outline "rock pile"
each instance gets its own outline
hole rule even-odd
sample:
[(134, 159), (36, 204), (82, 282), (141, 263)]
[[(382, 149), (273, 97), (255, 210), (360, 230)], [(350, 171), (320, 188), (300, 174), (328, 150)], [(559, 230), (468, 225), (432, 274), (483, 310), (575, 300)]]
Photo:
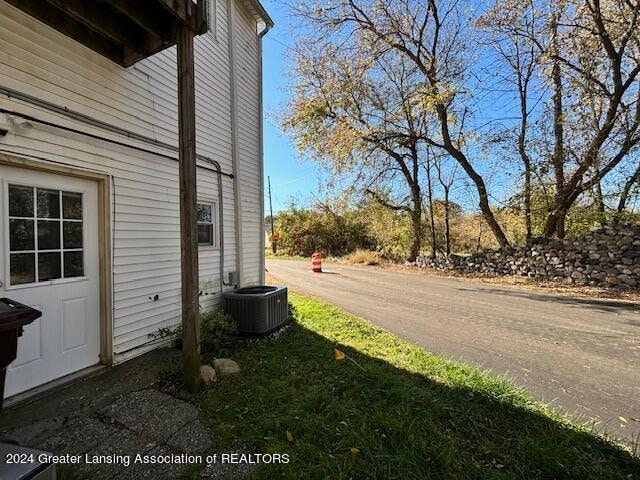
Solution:
[(602, 227), (574, 239), (560, 240), (534, 239), (528, 246), (494, 251), (482, 251), (467, 257), (453, 255), (448, 259), (434, 259), (424, 256), (419, 257), (413, 265), (424, 268), (432, 268), (464, 274), (484, 274), (492, 276), (513, 275), (559, 281), (571, 284), (623, 289), (640, 288), (640, 224), (630, 223), (621, 223)]

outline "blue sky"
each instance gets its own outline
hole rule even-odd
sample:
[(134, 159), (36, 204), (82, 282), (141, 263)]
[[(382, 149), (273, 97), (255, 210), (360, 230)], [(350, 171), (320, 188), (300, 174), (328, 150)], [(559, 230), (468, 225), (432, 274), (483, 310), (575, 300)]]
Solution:
[[(264, 37), (263, 50), (263, 73), (264, 79), (263, 92), (265, 117), (264, 128), (265, 182), (265, 195), (267, 176), (271, 177), (273, 204), (274, 212), (286, 208), (291, 197), (303, 201), (310, 198), (311, 194), (317, 190), (319, 170), (312, 162), (299, 160), (296, 149), (287, 136), (281, 132), (278, 123), (278, 116), (287, 101), (287, 86), (290, 81), (288, 76), (289, 64), (287, 57), (287, 48), (292, 45), (284, 2), (276, 0), (264, 0), (263, 4), (274, 21), (275, 27)], [(268, 198), (265, 196), (265, 210), (268, 214)]]

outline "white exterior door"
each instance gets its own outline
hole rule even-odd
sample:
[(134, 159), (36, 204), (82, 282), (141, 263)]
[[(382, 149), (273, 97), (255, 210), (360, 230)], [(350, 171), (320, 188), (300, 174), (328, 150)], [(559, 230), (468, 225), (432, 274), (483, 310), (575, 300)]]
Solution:
[(98, 363), (100, 350), (99, 270), (97, 184), (89, 180), (0, 165), (0, 282), (0, 297), (7, 297), (42, 311), (42, 317), (25, 327), (23, 335), (19, 338), (17, 359), (8, 367), (5, 390), (5, 398)]

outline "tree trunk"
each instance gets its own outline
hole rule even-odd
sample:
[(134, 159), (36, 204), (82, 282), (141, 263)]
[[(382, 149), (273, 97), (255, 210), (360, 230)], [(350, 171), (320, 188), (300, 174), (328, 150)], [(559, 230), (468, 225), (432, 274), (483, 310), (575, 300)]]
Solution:
[(520, 131), (518, 137), (518, 149), (524, 168), (524, 215), (526, 235), (527, 244), (532, 240), (531, 200), (531, 161), (526, 149), (526, 144), (528, 124), (528, 111), (527, 102), (528, 80), (523, 80), (521, 70), (518, 73), (518, 87), (520, 100), (521, 120)]
[(562, 77), (559, 60), (555, 56), (559, 54), (557, 23), (557, 12), (551, 20), (552, 52), (554, 55), (552, 70), (553, 98), (553, 110), (554, 150), (552, 160), (555, 178), (555, 186), (554, 203), (551, 211), (548, 216), (545, 227), (544, 235), (548, 238), (553, 237), (564, 238), (565, 234), (564, 224), (567, 210), (563, 201), (565, 180), (564, 169), (564, 156), (563, 105), (563, 90)]
[(598, 220), (601, 226), (606, 222), (606, 209), (604, 201), (602, 189), (601, 180), (598, 180), (594, 188), (596, 206), (598, 214)]
[(408, 259), (409, 262), (414, 262), (417, 258), (420, 252), (422, 232), (422, 211), (421, 200), (419, 189), (417, 189), (417, 199), (414, 191), (412, 195), (413, 197), (414, 207), (411, 213), (412, 231), (413, 237)]
[(483, 218), (481, 215), (479, 218), (479, 226), (477, 242), (476, 248), (476, 252), (480, 251), (483, 231)]
[(518, 147), (524, 167), (524, 190), (523, 194), (524, 198), (524, 215), (526, 235), (526, 239), (527, 243), (530, 243), (532, 236), (531, 200), (531, 162), (526, 150), (525, 140), (527, 120), (526, 119), (526, 105), (523, 105), (523, 117), (520, 134), (518, 140)]
[(450, 257), (451, 251), (450, 225), (450, 215), (449, 192), (449, 187), (444, 187), (444, 226), (445, 248), (446, 258)]
[(530, 163), (526, 163), (525, 166), (524, 198), (525, 227), (526, 233), (526, 238), (527, 244), (531, 242), (533, 236), (532, 229), (531, 197), (531, 168)]
[(544, 236), (548, 238), (556, 237), (561, 239), (565, 237), (565, 222), (568, 209), (562, 208), (562, 202), (559, 207), (554, 205), (553, 211), (548, 214), (545, 225)]
[(427, 179), (427, 187), (429, 206), (430, 223), (431, 231), (431, 241), (432, 245), (431, 252), (431, 258), (435, 259), (437, 255), (436, 250), (436, 245), (437, 241), (436, 236), (435, 222), (433, 200), (433, 195), (431, 173), (431, 164), (430, 160), (427, 160), (425, 167)]
[(482, 214), (489, 227), (501, 248), (510, 248), (510, 244), (506, 236), (494, 216), (489, 203), (489, 198), (485, 182), (482, 177), (474, 168), (469, 161), (464, 153), (453, 145), (450, 137), (448, 123), (449, 119), (445, 105), (437, 105), (436, 107), (439, 117), (440, 126), (446, 151), (457, 161), (475, 185), (479, 198), (479, 207)]
[(629, 178), (625, 184), (621, 193), (617, 209), (617, 214), (622, 214), (626, 208), (628, 200), (629, 195), (633, 187), (636, 183), (640, 181), (640, 161), (633, 175)]
[(477, 184), (478, 186), (478, 192), (480, 197), (479, 206), (484, 218), (501, 248), (510, 248), (510, 243), (496, 219), (490, 207), (486, 188), (482, 180), (481, 186)]
[(420, 253), (423, 232), (422, 221), (422, 204), (423, 200), (419, 180), (419, 159), (417, 143), (412, 143), (411, 147), (412, 159), (411, 172), (406, 178), (410, 186), (412, 198), (413, 208), (411, 212), (412, 229), (413, 233), (413, 239), (408, 260), (413, 263)]
[(555, 227), (557, 238), (561, 239), (565, 238), (566, 232), (566, 218), (568, 211), (567, 209), (563, 209), (558, 212), (556, 220), (556, 227)]

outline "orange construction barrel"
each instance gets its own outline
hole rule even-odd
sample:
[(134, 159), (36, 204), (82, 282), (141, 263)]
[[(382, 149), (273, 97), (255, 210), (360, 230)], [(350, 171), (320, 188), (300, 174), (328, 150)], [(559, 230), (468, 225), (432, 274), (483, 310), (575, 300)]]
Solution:
[(318, 252), (314, 252), (312, 255), (312, 271), (317, 273), (321, 273), (322, 272), (321, 265), (321, 254)]

